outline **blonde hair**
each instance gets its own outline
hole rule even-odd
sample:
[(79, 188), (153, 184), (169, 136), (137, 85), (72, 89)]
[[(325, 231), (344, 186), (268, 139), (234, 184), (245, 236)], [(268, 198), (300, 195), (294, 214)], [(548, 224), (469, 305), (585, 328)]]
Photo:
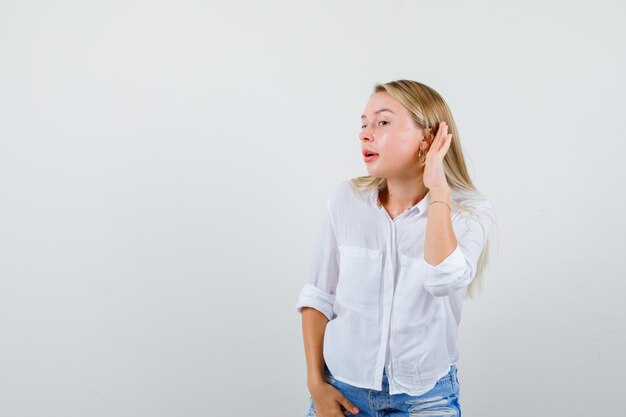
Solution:
[[(469, 205), (465, 205), (455, 200), (455, 195), (466, 193), (483, 197), (474, 185), (468, 174), (461, 147), (459, 133), (450, 110), (443, 97), (432, 88), (417, 81), (402, 79), (382, 84), (376, 84), (372, 96), (379, 92), (385, 92), (398, 101), (409, 111), (413, 119), (424, 131), (425, 137), (430, 144), (436, 135), (440, 121), (445, 121), (448, 127), (448, 133), (452, 134), (452, 141), (443, 161), (446, 179), (452, 191), (450, 203), (453, 215), (457, 215), (462, 212), (476, 218), (479, 217), (475, 209)], [(482, 276), (489, 259), (489, 241), (488, 236), (478, 260), (475, 275), (468, 287), (466, 297), (473, 298), (476, 292), (482, 288)], [(360, 191), (370, 191), (374, 188), (386, 188), (386, 179), (369, 175), (351, 178), (352, 187)], [(495, 222), (495, 217), (491, 219)]]

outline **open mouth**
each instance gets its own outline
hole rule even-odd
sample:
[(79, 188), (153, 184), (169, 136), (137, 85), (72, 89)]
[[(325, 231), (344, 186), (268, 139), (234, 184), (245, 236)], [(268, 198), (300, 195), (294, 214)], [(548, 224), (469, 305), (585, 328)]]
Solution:
[(370, 152), (365, 152), (363, 155), (364, 161), (366, 162), (370, 162), (379, 156), (379, 154)]

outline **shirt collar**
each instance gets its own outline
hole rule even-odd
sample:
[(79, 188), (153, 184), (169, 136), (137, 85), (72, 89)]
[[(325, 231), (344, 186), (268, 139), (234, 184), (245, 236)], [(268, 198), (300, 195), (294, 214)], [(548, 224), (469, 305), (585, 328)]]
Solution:
[[(415, 205), (411, 207), (406, 210), (407, 212), (414, 211), (416, 208), (420, 214), (426, 211), (430, 201), (430, 189), (422, 200)], [(372, 206), (373, 207), (378, 210), (384, 210), (384, 207), (380, 204), (378, 199), (379, 189), (374, 187), (370, 194), (369, 198)]]

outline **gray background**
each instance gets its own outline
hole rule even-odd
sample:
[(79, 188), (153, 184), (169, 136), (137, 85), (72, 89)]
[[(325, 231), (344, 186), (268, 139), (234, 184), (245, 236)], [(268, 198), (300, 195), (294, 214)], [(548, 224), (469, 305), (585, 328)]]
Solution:
[(623, 152), (624, 145), (626, 5), (618, 1), (324, 1), (320, 2), (92, 1), (0, 1), (0, 416), (302, 416), (309, 405), (300, 317), (293, 306), (306, 278), (316, 230), (329, 190), (341, 180), (366, 173), (359, 151), (360, 116), (374, 83), (409, 77), (432, 86), (445, 97), (455, 116), (472, 178), (499, 213), (482, 297), (465, 303), (460, 339), (461, 404), (465, 416), (582, 416), (615, 414), (621, 407), (626, 332), (623, 295), (626, 291)]

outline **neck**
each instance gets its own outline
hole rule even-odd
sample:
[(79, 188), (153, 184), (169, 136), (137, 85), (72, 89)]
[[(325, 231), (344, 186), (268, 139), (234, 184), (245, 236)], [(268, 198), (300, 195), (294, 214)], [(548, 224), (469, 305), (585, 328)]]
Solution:
[(381, 202), (394, 211), (397, 212), (413, 206), (421, 201), (429, 191), (423, 183), (421, 175), (419, 178), (408, 181), (404, 180), (402, 181), (390, 179), (387, 179), (387, 187), (382, 193)]

